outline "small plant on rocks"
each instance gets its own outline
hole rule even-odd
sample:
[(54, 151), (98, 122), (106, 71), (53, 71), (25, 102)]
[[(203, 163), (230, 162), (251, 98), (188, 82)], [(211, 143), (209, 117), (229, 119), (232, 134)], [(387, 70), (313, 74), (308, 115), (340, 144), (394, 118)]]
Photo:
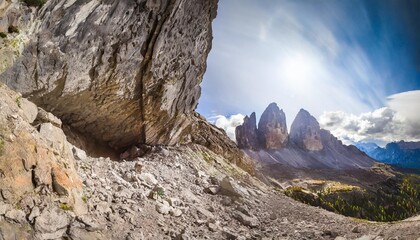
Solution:
[(72, 207), (70, 206), (66, 203), (61, 203), (60, 205), (60, 209), (67, 211), (72, 210)]
[(159, 189), (158, 191), (157, 189), (157, 196), (159, 197), (163, 197), (165, 194), (163, 190)]
[(15, 100), (16, 102), (16, 103), (20, 109), (21, 107), (21, 98), (19, 95), (18, 98), (17, 96)]
[(3, 139), (0, 139), (0, 156), (3, 154), (4, 150), (4, 145), (5, 143)]

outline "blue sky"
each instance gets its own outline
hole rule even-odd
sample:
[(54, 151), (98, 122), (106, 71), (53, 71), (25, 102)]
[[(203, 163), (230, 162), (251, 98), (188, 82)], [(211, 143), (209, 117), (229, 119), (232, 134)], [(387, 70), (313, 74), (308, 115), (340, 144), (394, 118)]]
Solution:
[[(420, 1), (410, 0), (364, 0), (319, 0), (219, 0), (218, 16), (213, 23), (213, 47), (208, 59), (208, 66), (202, 85), (202, 95), (199, 102), (198, 111), (209, 119), (219, 116), (228, 117), (235, 114), (245, 115), (255, 111), (258, 117), (270, 102), (275, 102), (285, 110), (289, 127), (299, 108), (305, 108), (321, 121), (322, 125), (343, 139), (351, 134), (346, 130), (350, 117), (353, 125), (357, 118), (366, 127), (366, 114), (373, 113), (379, 109), (388, 108), (392, 113), (391, 122), (395, 123), (394, 119), (416, 123), (416, 116), (404, 116), (404, 109), (420, 109), (420, 105), (414, 101), (420, 98), (420, 92), (403, 93), (420, 89)], [(348, 138), (351, 140), (370, 140), (377, 138), (386, 141), (395, 140), (389, 136), (392, 132), (383, 133), (388, 137), (368, 135), (380, 125), (371, 121), (372, 128), (353, 128), (361, 136)], [(397, 137), (415, 140), (420, 137), (412, 132), (412, 125), (410, 134)], [(339, 113), (342, 118), (340, 123), (333, 123), (331, 119), (336, 119)], [(393, 126), (393, 131), (398, 130)]]

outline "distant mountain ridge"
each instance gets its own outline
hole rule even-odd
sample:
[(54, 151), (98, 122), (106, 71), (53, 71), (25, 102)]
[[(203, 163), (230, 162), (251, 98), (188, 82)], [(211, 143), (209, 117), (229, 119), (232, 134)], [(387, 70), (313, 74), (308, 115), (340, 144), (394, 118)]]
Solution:
[(318, 121), (306, 110), (301, 109), (294, 120), (291, 126), (290, 133), (287, 131), (286, 118), (285, 114), (275, 103), (271, 103), (263, 113), (257, 127), (255, 113), (245, 117), (243, 125), (236, 127), (236, 139), (239, 147), (263, 166), (270, 171), (276, 171), (278, 175), (287, 176), (291, 178), (302, 176), (307, 176), (307, 174), (315, 174), (316, 170), (326, 170), (330, 173), (344, 170), (367, 169), (374, 165), (375, 161), (355, 147), (345, 145), (328, 131), (320, 128)]
[(374, 143), (368, 142), (359, 142), (355, 144), (356, 147), (367, 154), (369, 156), (381, 162), (393, 165), (404, 168), (420, 169), (420, 142), (409, 142), (401, 141), (397, 142), (388, 143), (383, 149)]

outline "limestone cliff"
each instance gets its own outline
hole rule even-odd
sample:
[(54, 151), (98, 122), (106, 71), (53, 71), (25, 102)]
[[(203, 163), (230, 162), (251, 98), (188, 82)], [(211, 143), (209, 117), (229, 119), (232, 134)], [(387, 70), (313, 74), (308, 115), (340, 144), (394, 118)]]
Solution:
[(286, 117), (283, 111), (284, 110), (280, 110), (276, 103), (271, 103), (265, 110), (261, 116), (261, 118), (258, 124), (259, 135), (261, 143), (265, 149), (280, 149), (288, 145), (288, 135), (286, 121)]
[(239, 148), (243, 148), (257, 150), (261, 147), (258, 141), (258, 132), (256, 124), (256, 116), (254, 111), (249, 117), (247, 115), (244, 119), (244, 120), (243, 124), (239, 126), (235, 129), (235, 133), (237, 142)]
[(34, 35), (12, 67), (0, 75), (1, 80), (47, 110), (51, 111), (72, 127), (114, 147), (119, 148), (136, 143), (159, 144), (176, 144), (183, 135), (190, 134), (185, 130), (191, 123), (190, 116), (195, 110), (200, 94), (200, 85), (206, 66), (206, 59), (211, 47), (212, 34), (211, 23), (216, 16), (217, 0), (206, 1), (194, 0), (159, 0), (155, 1), (137, 0), (107, 0), (103, 1), (63, 0), (49, 0), (37, 13), (36, 19), (40, 22), (35, 31)]
[(323, 149), (323, 146), (321, 138), (320, 129), (321, 131), (319, 124), (316, 119), (312, 116), (305, 110), (301, 109), (297, 115), (291, 126), (290, 135), (290, 140), (301, 147), (307, 150), (312, 151), (319, 151)]

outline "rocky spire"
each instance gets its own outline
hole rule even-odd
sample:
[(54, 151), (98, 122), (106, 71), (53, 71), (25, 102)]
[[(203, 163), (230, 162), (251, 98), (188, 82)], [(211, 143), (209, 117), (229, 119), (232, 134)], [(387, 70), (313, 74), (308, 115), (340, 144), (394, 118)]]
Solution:
[(239, 147), (239, 148), (246, 149), (258, 150), (259, 148), (258, 137), (256, 123), (256, 116), (254, 111), (250, 116), (251, 117), (246, 116), (242, 125), (238, 126), (235, 130), (236, 136), (236, 140)]
[(288, 136), (285, 113), (281, 110), (279, 108), (276, 103), (271, 103), (264, 111), (261, 117), (258, 125), (259, 139), (262, 147), (266, 149), (278, 149), (282, 148), (286, 146), (288, 142)]
[(320, 128), (319, 124), (316, 119), (312, 116), (305, 109), (301, 109), (297, 115), (295, 119), (292, 124), (290, 134), (290, 141), (307, 150), (314, 151), (319, 151), (323, 149), (323, 145), (321, 139)]

